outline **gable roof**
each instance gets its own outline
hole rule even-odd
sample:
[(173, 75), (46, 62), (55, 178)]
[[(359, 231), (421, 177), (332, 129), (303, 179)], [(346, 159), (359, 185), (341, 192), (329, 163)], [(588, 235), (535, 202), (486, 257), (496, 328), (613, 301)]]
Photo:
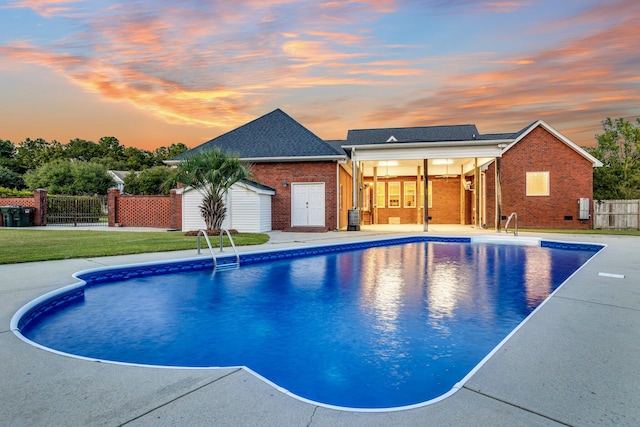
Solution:
[(398, 144), (410, 142), (437, 142), (460, 141), (470, 141), (478, 138), (479, 133), (475, 125), (471, 124), (464, 125), (442, 126), (411, 127), (397, 128), (363, 129), (348, 130), (345, 146), (366, 145), (370, 145), (391, 143)]
[(271, 161), (275, 160), (284, 161), (329, 160), (347, 159), (344, 151), (329, 144), (314, 134), (281, 110), (277, 109), (225, 134), (219, 136), (173, 158), (170, 162), (176, 162), (204, 150), (217, 147), (228, 153), (238, 155), (242, 160), (255, 161)]
[(593, 167), (599, 167), (603, 166), (603, 163), (573, 142), (542, 120), (539, 120), (524, 128), (514, 135), (514, 141), (507, 146), (503, 151), (503, 153), (507, 151), (524, 138), (536, 128), (540, 126), (583, 157), (592, 163)]
[(107, 173), (114, 179), (117, 184), (124, 184), (124, 180), (126, 176), (131, 172), (129, 171), (108, 170)]

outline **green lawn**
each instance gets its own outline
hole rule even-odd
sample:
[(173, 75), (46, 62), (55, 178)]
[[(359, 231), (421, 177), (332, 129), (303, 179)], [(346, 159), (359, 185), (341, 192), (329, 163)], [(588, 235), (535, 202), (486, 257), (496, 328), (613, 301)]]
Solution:
[[(193, 249), (197, 249), (197, 238), (192, 236), (186, 236), (181, 232), (137, 232), (115, 231), (53, 230), (47, 230), (8, 228), (2, 227), (0, 231), (0, 264), (105, 256)], [(234, 243), (238, 246), (262, 244), (269, 240), (269, 236), (265, 234), (253, 233), (241, 233), (233, 235)], [(218, 236), (210, 238), (212, 246), (219, 245)], [(202, 248), (208, 250), (206, 242), (202, 237), (201, 242)], [(228, 246), (228, 241), (225, 236), (223, 245)]]

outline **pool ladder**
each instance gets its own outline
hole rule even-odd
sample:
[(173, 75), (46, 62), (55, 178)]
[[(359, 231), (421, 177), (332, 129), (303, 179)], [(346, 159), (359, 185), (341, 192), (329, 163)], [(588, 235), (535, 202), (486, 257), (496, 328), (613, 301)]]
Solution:
[(509, 225), (512, 219), (515, 218), (515, 227), (513, 232), (514, 236), (518, 236), (518, 219), (517, 214), (516, 212), (512, 212), (509, 216), (507, 221), (505, 225), (505, 233), (510, 233), (509, 230)]
[(218, 267), (217, 259), (212, 247), (211, 243), (206, 231), (202, 229), (199, 229), (197, 237), (197, 245), (198, 255), (201, 251), (200, 235), (204, 236), (211, 253), (213, 261), (213, 272), (232, 269), (239, 268), (240, 264), (240, 258), (236, 248), (233, 240), (230, 234), (228, 229), (221, 229), (219, 237), (220, 237), (220, 252), (223, 252), (223, 235), (226, 233), (234, 252), (235, 256), (235, 262), (228, 263), (222, 264)]

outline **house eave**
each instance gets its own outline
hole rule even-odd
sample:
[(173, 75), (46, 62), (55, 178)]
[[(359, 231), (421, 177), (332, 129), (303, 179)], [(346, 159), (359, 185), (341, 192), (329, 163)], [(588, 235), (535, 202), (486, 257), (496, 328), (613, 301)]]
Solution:
[(369, 149), (373, 150), (380, 149), (409, 148), (453, 147), (462, 146), (467, 146), (471, 145), (476, 146), (488, 146), (513, 143), (513, 139), (478, 140), (477, 140), (452, 141), (444, 141), (434, 142), (428, 141), (416, 142), (394, 143), (361, 144), (342, 145), (342, 149)]
[(271, 157), (241, 157), (240, 160), (248, 162), (257, 163), (282, 162), (306, 162), (329, 161), (346, 161), (348, 156), (344, 156), (293, 156)]

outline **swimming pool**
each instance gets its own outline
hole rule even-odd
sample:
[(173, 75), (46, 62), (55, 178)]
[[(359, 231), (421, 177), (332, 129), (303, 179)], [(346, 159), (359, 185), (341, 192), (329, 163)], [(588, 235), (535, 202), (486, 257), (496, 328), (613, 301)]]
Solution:
[(241, 269), (211, 274), (212, 261), (201, 258), (178, 262), (92, 270), (75, 275), (88, 284), (71, 286), (54, 295), (47, 295), (22, 309), (12, 320), (12, 329), (29, 340), (56, 351), (100, 360), (167, 366), (211, 367), (245, 366), (288, 392), (310, 401), (343, 408), (390, 409), (422, 404), (451, 392), (508, 334), (566, 279), (599, 250), (602, 246), (530, 241), (528, 246), (472, 242), (468, 239), (417, 237), (241, 255)]

